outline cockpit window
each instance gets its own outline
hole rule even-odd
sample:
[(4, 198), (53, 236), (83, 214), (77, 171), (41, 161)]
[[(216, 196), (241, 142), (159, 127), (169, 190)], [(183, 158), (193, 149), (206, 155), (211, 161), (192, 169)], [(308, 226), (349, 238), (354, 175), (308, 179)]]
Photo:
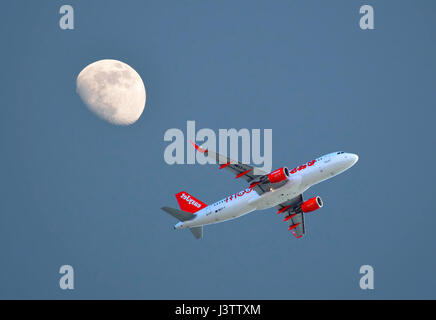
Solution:
[(339, 154), (337, 155), (345, 153), (342, 151), (340, 151), (336, 153)]

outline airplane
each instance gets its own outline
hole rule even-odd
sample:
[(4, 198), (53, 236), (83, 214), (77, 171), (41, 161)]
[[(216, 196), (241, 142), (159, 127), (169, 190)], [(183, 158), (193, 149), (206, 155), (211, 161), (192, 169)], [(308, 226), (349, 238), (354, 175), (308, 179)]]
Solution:
[(225, 198), (210, 205), (204, 203), (185, 191), (181, 191), (175, 195), (179, 204), (180, 210), (169, 207), (161, 207), (164, 211), (179, 220), (173, 229), (184, 229), (188, 228), (197, 239), (203, 238), (203, 226), (217, 223), (237, 218), (256, 210), (262, 210), (275, 207), (278, 214), (282, 214), (289, 227), (288, 229), (297, 238), (301, 238), (306, 232), (304, 214), (320, 209), (324, 205), (321, 197), (317, 196), (304, 201), (303, 193), (312, 186), (335, 176), (345, 171), (354, 165), (358, 160), (358, 155), (341, 151), (330, 153), (289, 170), (286, 166), (268, 173), (258, 168), (233, 160), (210, 150), (204, 149), (191, 141), (196, 150), (213, 159), (220, 165), (219, 169), (227, 169), (236, 175), (236, 179), (243, 178), (250, 184), (248, 188)]

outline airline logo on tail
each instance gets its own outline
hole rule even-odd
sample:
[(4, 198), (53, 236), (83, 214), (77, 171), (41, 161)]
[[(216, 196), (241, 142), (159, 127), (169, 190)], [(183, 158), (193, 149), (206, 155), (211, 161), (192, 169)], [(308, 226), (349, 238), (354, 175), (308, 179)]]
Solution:
[(182, 191), (175, 195), (177, 199), (180, 209), (187, 212), (194, 213), (206, 207), (207, 207), (207, 205), (194, 197), (186, 192)]

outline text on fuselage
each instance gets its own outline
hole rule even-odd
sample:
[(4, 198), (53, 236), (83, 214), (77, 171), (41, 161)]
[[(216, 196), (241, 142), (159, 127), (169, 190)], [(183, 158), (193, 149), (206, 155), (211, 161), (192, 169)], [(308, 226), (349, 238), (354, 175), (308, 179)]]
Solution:
[(306, 169), (306, 168), (314, 165), (316, 161), (317, 160), (314, 160), (310, 161), (306, 164), (300, 165), (300, 166), (295, 168), (290, 171), (290, 174), (294, 174), (298, 171), (300, 171)]
[(241, 197), (245, 194), (246, 194), (250, 193), (253, 189), (254, 188), (249, 188), (247, 189), (242, 191), (238, 193), (236, 193), (226, 198), (225, 201), (227, 202), (237, 198), (237, 197)]

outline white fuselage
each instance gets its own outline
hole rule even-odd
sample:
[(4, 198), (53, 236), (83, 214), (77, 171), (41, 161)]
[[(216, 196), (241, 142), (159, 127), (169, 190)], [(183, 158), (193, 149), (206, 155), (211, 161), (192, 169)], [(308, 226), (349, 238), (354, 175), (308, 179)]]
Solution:
[(229, 196), (198, 211), (194, 219), (177, 223), (174, 228), (178, 229), (187, 228), (216, 223), (236, 218), (256, 210), (262, 210), (276, 206), (301, 194), (312, 186), (345, 171), (357, 162), (358, 156), (354, 154), (341, 152), (335, 152), (321, 157), (315, 160), (290, 170), (290, 175), (287, 179), (285, 184), (280, 187), (260, 195), (254, 190), (250, 188)]

